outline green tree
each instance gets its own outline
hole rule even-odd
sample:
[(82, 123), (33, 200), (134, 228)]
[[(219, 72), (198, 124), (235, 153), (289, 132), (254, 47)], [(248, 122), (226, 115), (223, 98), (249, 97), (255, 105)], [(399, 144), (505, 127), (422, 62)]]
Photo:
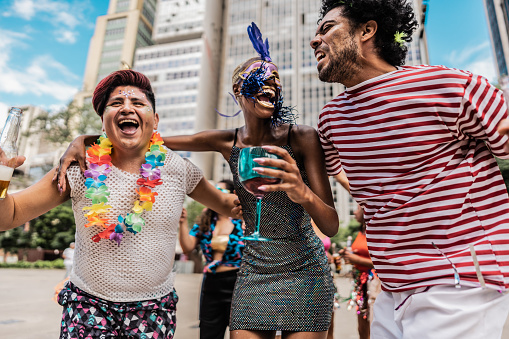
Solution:
[(10, 253), (17, 253), (19, 248), (23, 248), (28, 246), (30, 242), (30, 236), (28, 232), (24, 232), (24, 228), (25, 227), (21, 226), (16, 228), (0, 233), (0, 246), (4, 251), (5, 253), (9, 252)]
[(186, 205), (187, 213), (188, 217), (187, 218), (189, 227), (191, 227), (195, 224), (196, 220), (196, 219), (201, 213), (205, 207), (205, 206), (196, 201), (192, 200)]
[(509, 159), (502, 159), (496, 158), (498, 164), (502, 174), (504, 181), (506, 185), (507, 190), (509, 191)]
[(43, 133), (44, 138), (50, 142), (58, 145), (67, 144), (73, 140), (77, 135), (84, 134), (100, 134), (102, 123), (90, 104), (79, 106), (72, 101), (63, 109), (56, 112), (44, 112), (31, 121), (31, 133)]
[(31, 242), (29, 247), (40, 247), (44, 249), (58, 249), (63, 250), (69, 246), (67, 245), (75, 239), (75, 222), (71, 202), (67, 200), (67, 202), (54, 208), (46, 213), (30, 221)]
[(348, 236), (352, 236), (355, 240), (355, 237), (359, 230), (360, 225), (361, 224), (354, 219), (351, 219), (350, 222), (347, 227), (341, 227), (340, 225), (338, 232), (335, 236), (331, 237), (331, 243), (335, 243), (338, 249), (345, 247), (346, 245), (347, 240)]

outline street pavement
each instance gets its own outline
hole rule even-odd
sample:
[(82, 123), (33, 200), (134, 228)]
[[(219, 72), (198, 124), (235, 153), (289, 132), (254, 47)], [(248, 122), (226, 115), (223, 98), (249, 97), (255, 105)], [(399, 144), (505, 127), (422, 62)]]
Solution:
[[(61, 307), (52, 300), (55, 285), (64, 278), (64, 270), (10, 269), (0, 269), (0, 338), (33, 339), (57, 339), (59, 334), (59, 327), (61, 315)], [(178, 274), (175, 283), (179, 299), (177, 307), (177, 328), (174, 339), (195, 339), (199, 338), (198, 318), (199, 292), (202, 276), (198, 274)], [(342, 303), (334, 316), (334, 339), (358, 339), (356, 315), (353, 310), (348, 311)], [(341, 296), (347, 296), (351, 286), (348, 278), (340, 277), (336, 279)], [(502, 339), (509, 339), (509, 320), (505, 325)], [(228, 333), (224, 338), (229, 338)]]

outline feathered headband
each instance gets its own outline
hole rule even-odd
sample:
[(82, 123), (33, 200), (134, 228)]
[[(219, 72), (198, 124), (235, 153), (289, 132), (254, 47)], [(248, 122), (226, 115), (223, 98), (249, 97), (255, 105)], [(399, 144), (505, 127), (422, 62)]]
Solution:
[[(247, 28), (248, 35), (252, 43), (253, 47), (258, 53), (262, 62), (261, 66), (254, 69), (247, 74), (245, 78), (242, 76), (243, 82), (240, 92), (244, 97), (251, 98), (256, 101), (255, 95), (259, 93), (265, 82), (271, 75), (270, 68), (266, 67), (264, 61), (272, 64), (272, 60), (270, 56), (268, 38), (263, 41), (261, 32), (257, 25), (253, 22)], [(278, 82), (279, 94), (273, 103), (274, 107), (274, 112), (271, 118), (271, 123), (274, 128), (282, 124), (288, 123), (290, 124), (295, 123), (296, 115), (294, 112), (294, 108), (289, 106), (283, 106), (283, 96), (280, 86)], [(223, 117), (233, 117), (220, 113), (216, 108), (216, 112)], [(242, 110), (238, 110), (233, 116), (237, 116)], [(235, 103), (238, 104), (234, 96), (230, 93)], [(235, 82), (237, 80), (231, 79)]]
[(257, 25), (253, 22), (247, 28), (248, 35), (251, 41), (254, 48), (259, 54), (262, 60), (273, 62), (270, 56), (268, 39), (266, 38), (265, 42), (263, 42), (262, 35)]

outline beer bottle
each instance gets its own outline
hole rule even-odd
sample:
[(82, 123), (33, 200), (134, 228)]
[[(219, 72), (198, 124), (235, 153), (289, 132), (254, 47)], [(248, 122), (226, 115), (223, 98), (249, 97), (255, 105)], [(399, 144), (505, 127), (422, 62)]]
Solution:
[(336, 243), (332, 243), (332, 250), (333, 254), (332, 254), (334, 265), (335, 263), (335, 270), (336, 274), (339, 274), (341, 271), (341, 262), (340, 255), (336, 250)]
[(12, 107), (9, 112), (6, 123), (0, 136), (0, 199), (5, 199), (7, 191), (15, 167), (17, 154), (17, 140), (21, 122), (22, 110), (16, 107)]

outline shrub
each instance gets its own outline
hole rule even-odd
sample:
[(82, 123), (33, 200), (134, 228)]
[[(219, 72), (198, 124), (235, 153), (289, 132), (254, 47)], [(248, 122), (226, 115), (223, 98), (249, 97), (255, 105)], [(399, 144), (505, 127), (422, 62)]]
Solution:
[(39, 260), (35, 262), (17, 261), (19, 262), (13, 263), (0, 263), (0, 268), (28, 268), (33, 269), (31, 268), (40, 269), (64, 269), (63, 259), (57, 259), (53, 261), (45, 261)]

